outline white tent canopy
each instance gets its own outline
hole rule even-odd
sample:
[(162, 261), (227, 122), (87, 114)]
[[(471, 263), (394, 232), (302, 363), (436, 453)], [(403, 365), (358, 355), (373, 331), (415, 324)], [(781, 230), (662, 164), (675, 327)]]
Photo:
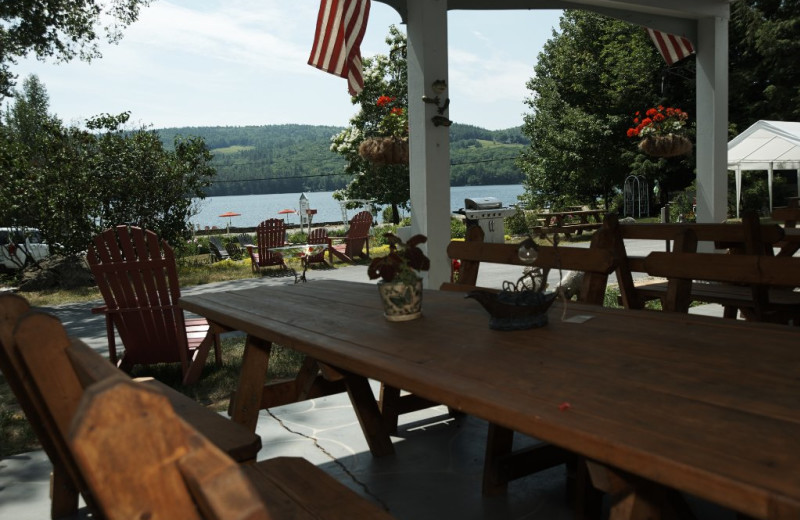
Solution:
[(798, 170), (798, 191), (800, 195), (800, 122), (769, 121), (761, 120), (752, 125), (739, 135), (728, 143), (728, 169), (735, 171), (737, 205), (737, 218), (739, 214), (739, 209), (741, 197), (741, 184), (742, 170), (764, 170), (768, 172), (768, 181), (770, 202), (769, 206), (771, 212), (773, 206), (772, 193), (773, 176), (774, 170)]

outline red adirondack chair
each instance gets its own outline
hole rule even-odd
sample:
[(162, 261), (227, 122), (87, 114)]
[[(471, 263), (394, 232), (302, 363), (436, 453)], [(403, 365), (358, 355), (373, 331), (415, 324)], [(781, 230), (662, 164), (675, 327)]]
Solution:
[(260, 268), (275, 265), (280, 265), (284, 270), (288, 268), (285, 263), (283, 257), (280, 253), (268, 251), (270, 248), (279, 247), (285, 245), (285, 222), (281, 219), (269, 219), (260, 223), (256, 230), (257, 246), (247, 245), (247, 250), (251, 259), (251, 265), (254, 273), (259, 272)]
[[(177, 362), (181, 363), (185, 384), (197, 381), (210, 349), (214, 344), (216, 364), (221, 364), (218, 332), (211, 333), (208, 322), (203, 318), (185, 320), (183, 311), (178, 305), (180, 291), (173, 249), (152, 231), (122, 225), (106, 231), (95, 237), (87, 255), (88, 262), (106, 305), (92, 311), (104, 313), (106, 318), (110, 360), (126, 372), (136, 365)], [(120, 335), (125, 351), (118, 363), (114, 328)]]
[(331, 239), (328, 237), (326, 228), (314, 228), (309, 234), (307, 243), (312, 245), (317, 244), (328, 244), (328, 249), (314, 255), (310, 256), (306, 259), (307, 264), (316, 263), (326, 263), (324, 256), (327, 250), (329, 258), (329, 263), (333, 265), (333, 254), (331, 250)]
[(348, 230), (344, 238), (344, 242), (340, 244), (332, 244), (329, 249), (333, 255), (346, 262), (354, 262), (354, 257), (369, 258), (369, 231), (372, 224), (372, 214), (368, 211), (361, 211), (351, 219)]

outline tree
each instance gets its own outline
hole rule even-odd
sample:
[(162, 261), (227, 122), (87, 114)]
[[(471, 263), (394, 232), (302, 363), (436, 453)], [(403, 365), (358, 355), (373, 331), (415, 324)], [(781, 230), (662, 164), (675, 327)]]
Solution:
[(395, 99), (394, 106), (407, 108), (406, 37), (395, 26), (391, 26), (386, 41), (391, 50), (388, 56), (380, 55), (363, 58), (364, 78), (364, 88), (358, 95), (352, 98), (352, 103), (360, 105), (360, 110), (350, 121), (349, 127), (333, 137), (331, 150), (343, 156), (347, 161), (345, 172), (354, 177), (347, 187), (334, 195), (338, 200), (355, 199), (368, 199), (382, 205), (391, 205), (394, 224), (399, 223), (399, 207), (406, 208), (410, 197), (409, 165), (375, 165), (358, 155), (358, 147), (364, 139), (380, 134), (379, 125), (385, 114), (376, 103), (381, 96), (387, 96)]
[(671, 104), (693, 113), (693, 83), (688, 83), (681, 68), (667, 69), (641, 27), (588, 12), (567, 10), (561, 18), (560, 29), (545, 46), (535, 68), (536, 76), (526, 84), (534, 95), (526, 101), (533, 113), (525, 116), (523, 131), (531, 140), (531, 146), (519, 162), (527, 174), (526, 185), (533, 206), (561, 206), (591, 203), (602, 197), (607, 207), (612, 196), (619, 191), (626, 176), (632, 173), (643, 175), (652, 182), (678, 179), (666, 173), (672, 170), (686, 171), (691, 176), (691, 166), (679, 160), (653, 160), (636, 151), (636, 143), (625, 135), (635, 112), (660, 104)]
[[(192, 215), (191, 197), (202, 197), (215, 172), (209, 164), (212, 158), (202, 139), (176, 136), (173, 150), (165, 150), (157, 133), (145, 129), (123, 130), (130, 114), (101, 115), (87, 121), (85, 130), (75, 127), (64, 127), (59, 120), (47, 114), (46, 92), (41, 84), (25, 81), (26, 90), (16, 98), (7, 118), (7, 126), (0, 125), (0, 165), (5, 173), (0, 188), (0, 220), (6, 225), (38, 227), (53, 249), (60, 249), (65, 253), (76, 253), (85, 250), (91, 239), (98, 231), (114, 225), (130, 223), (151, 229), (175, 246), (184, 243), (189, 219)], [(31, 111), (33, 92), (44, 102)]]
[(744, 0), (731, 4), (729, 73), (730, 91), (730, 121), (736, 134), (760, 119), (775, 120), (800, 120), (800, 64), (796, 58), (800, 53), (800, 3), (795, 0)]
[(107, 41), (114, 43), (121, 39), (122, 30), (137, 19), (141, 7), (149, 5), (151, 0), (110, 0), (105, 2), (96, 0), (74, 0), (22, 1), (17, 0), (0, 2), (0, 99), (11, 94), (16, 76), (10, 71), (10, 66), (17, 63), (16, 59), (31, 54), (42, 60), (51, 57), (64, 62), (77, 58), (88, 61), (101, 56), (98, 45), (99, 32), (104, 32)]

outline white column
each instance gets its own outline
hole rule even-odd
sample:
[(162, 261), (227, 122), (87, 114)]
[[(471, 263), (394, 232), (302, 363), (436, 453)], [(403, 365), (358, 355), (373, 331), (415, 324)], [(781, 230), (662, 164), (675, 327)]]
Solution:
[(740, 211), (741, 191), (742, 173), (741, 166), (737, 164), (737, 168), (735, 172), (735, 177), (736, 199), (736, 218), (740, 218)]
[[(422, 96), (435, 97), (431, 84), (438, 79), (448, 82), (447, 0), (408, 0), (407, 34), (408, 38), (408, 52), (407, 56), (409, 100), (410, 170), (410, 189), (412, 234), (422, 233), (428, 237), (427, 253), (431, 261), (431, 267), (425, 278), (425, 287), (438, 288), (441, 283), (449, 280), (450, 268), (446, 248), (450, 240), (450, 229), (449, 132), (446, 126), (434, 126), (431, 119), (438, 112), (435, 105), (422, 102)], [(440, 97), (443, 101), (449, 96), (446, 90)]]
[(698, 20), (698, 31), (696, 79), (697, 85), (697, 145), (696, 149), (697, 161), (697, 222), (722, 222), (727, 216), (727, 137), (728, 113), (728, 18), (714, 17)]
[(769, 203), (769, 209), (771, 214), (773, 208), (773, 191), (774, 169), (774, 164), (770, 161), (768, 168), (768, 181)]

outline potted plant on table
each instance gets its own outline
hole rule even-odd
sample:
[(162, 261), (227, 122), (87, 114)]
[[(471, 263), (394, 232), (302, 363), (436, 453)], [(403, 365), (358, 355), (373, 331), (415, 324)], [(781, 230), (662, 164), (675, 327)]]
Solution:
[(427, 237), (420, 234), (414, 236), (404, 243), (402, 239), (391, 233), (384, 234), (389, 244), (390, 251), (387, 256), (374, 258), (368, 267), (368, 275), (370, 279), (381, 279), (378, 283), (378, 288), (384, 307), (384, 315), (388, 321), (406, 321), (421, 317), (422, 291), (422, 280), (419, 275), (419, 271), (428, 270), (431, 262), (417, 245), (427, 242)]
[(684, 155), (690, 152), (692, 148), (692, 142), (685, 137), (688, 114), (681, 109), (659, 105), (646, 111), (643, 118), (638, 110), (633, 120), (635, 126), (628, 129), (627, 136), (633, 138), (640, 137), (639, 149), (649, 155), (659, 157), (668, 157)]

